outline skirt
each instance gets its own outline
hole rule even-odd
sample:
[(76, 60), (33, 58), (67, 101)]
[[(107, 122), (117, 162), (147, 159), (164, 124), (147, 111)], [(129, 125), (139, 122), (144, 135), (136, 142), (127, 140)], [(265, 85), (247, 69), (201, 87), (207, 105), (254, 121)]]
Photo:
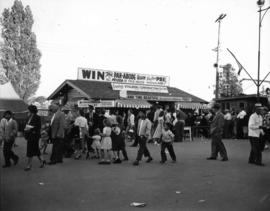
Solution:
[(111, 150), (112, 148), (112, 142), (111, 137), (103, 137), (101, 141), (101, 149), (106, 150)]

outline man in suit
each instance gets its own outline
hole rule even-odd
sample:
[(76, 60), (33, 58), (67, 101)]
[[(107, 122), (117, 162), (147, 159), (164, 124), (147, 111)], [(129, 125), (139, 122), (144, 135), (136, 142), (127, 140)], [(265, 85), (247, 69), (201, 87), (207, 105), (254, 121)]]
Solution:
[(60, 110), (59, 106), (55, 104), (53, 104), (49, 107), (49, 111), (52, 112), (52, 116), (50, 126), (50, 136), (53, 144), (52, 151), (49, 164), (52, 165), (56, 164), (57, 163), (62, 163), (63, 161), (63, 146), (65, 130), (65, 116), (63, 112), (61, 111)]
[(153, 159), (151, 156), (149, 151), (146, 146), (149, 135), (150, 137), (151, 129), (151, 123), (149, 119), (146, 119), (145, 113), (141, 112), (140, 111), (139, 117), (140, 115), (138, 122), (137, 133), (139, 145), (139, 149), (137, 155), (136, 161), (132, 164), (137, 166), (142, 158), (143, 155), (148, 158), (146, 162), (150, 163)]
[(209, 160), (216, 160), (219, 152), (222, 158), (221, 161), (228, 161), (228, 157), (227, 154), (226, 149), (222, 141), (222, 136), (224, 125), (224, 116), (221, 112), (221, 108), (220, 104), (216, 103), (215, 103), (213, 107), (213, 110), (215, 114), (213, 121), (211, 123), (210, 129), (210, 133), (212, 138), (211, 147), (211, 156), (206, 159)]
[(10, 111), (6, 111), (2, 120), (1, 119), (0, 128), (0, 140), (1, 138), (4, 142), (3, 152), (5, 161), (5, 165), (3, 165), (3, 168), (9, 167), (12, 165), (11, 164), (10, 160), (12, 159), (15, 166), (18, 162), (19, 158), (17, 155), (16, 156), (12, 150), (13, 145), (15, 141), (15, 139), (17, 135), (18, 128), (17, 123), (12, 117), (12, 112)]

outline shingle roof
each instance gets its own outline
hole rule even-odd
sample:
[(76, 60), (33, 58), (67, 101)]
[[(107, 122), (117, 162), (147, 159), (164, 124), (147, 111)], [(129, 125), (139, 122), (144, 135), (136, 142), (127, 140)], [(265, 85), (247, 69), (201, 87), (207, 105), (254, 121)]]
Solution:
[[(112, 90), (111, 82), (86, 81), (88, 80), (67, 80), (54, 91), (48, 98), (49, 99), (54, 99), (57, 94), (64, 86), (68, 84), (70, 86), (76, 89), (85, 95), (89, 98), (96, 99), (118, 99), (120, 98), (119, 93), (119, 91)], [(170, 93), (153, 93), (145, 92), (127, 91), (128, 95), (138, 95), (155, 96), (170, 97), (174, 97), (191, 98), (193, 103), (194, 102), (206, 103), (208, 102), (204, 100), (188, 93), (177, 88), (173, 87), (168, 87), (168, 92)]]

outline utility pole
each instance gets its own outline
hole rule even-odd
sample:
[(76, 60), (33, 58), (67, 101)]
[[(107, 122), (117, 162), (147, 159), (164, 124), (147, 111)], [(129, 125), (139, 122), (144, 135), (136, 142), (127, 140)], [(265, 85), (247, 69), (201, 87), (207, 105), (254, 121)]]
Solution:
[(215, 22), (218, 22), (218, 40), (216, 52), (217, 52), (216, 60), (216, 64), (215, 62), (214, 66), (216, 69), (216, 84), (215, 95), (215, 99), (218, 99), (219, 97), (219, 59), (220, 43), (220, 34), (221, 20), (227, 15), (225, 14), (221, 14), (216, 20)]

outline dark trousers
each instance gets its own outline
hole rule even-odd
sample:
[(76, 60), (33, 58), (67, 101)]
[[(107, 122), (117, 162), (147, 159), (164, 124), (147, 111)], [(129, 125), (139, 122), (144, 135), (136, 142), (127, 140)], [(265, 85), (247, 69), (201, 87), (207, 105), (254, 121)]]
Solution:
[(10, 141), (8, 142), (4, 142), (3, 153), (5, 160), (5, 165), (11, 165), (10, 159), (13, 159), (11, 160), (16, 161), (18, 158), (18, 156), (14, 154), (13, 150), (12, 152), (12, 146), (13, 148), (14, 141)]
[(52, 161), (50, 162), (62, 162), (63, 160), (63, 147), (64, 139), (60, 138), (57, 138), (53, 140), (52, 152), (50, 160)]
[(250, 137), (251, 150), (250, 152), (249, 161), (250, 163), (254, 163), (261, 164), (262, 160), (262, 146), (260, 138), (254, 137)]
[(176, 161), (176, 158), (173, 146), (173, 144), (171, 143), (162, 142), (161, 145), (161, 157), (162, 161), (166, 161), (167, 159), (166, 153), (165, 152), (166, 148), (167, 148), (172, 159), (172, 160)]
[(227, 154), (226, 149), (222, 141), (222, 135), (212, 135), (211, 149), (212, 153), (211, 152), (211, 157), (216, 158), (217, 158), (219, 152), (221, 157), (226, 159), (227, 158), (228, 158)]
[(128, 160), (127, 152), (125, 148), (125, 146), (121, 146), (118, 151), (117, 154), (118, 152), (118, 158), (120, 154), (120, 150), (122, 152), (124, 159)]
[(146, 146), (147, 139), (146, 137), (142, 137), (138, 136), (137, 139), (138, 137), (139, 148), (136, 160), (139, 161), (141, 160), (143, 155), (146, 157), (151, 157), (151, 156), (148, 149), (147, 148), (147, 144)]

